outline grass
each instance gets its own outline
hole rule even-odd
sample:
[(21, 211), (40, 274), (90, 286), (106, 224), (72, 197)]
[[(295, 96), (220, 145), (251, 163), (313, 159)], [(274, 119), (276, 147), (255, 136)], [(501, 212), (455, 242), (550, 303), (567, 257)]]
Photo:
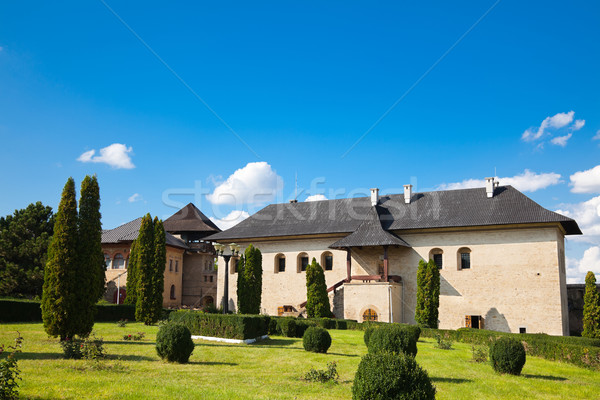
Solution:
[[(116, 399), (316, 399), (350, 399), (353, 377), (361, 356), (366, 353), (361, 331), (330, 331), (333, 342), (328, 354), (307, 353), (303, 350), (301, 340), (279, 337), (253, 345), (237, 345), (198, 341), (189, 364), (184, 365), (163, 363), (156, 354), (154, 339), (158, 328), (132, 322), (122, 329), (114, 323), (96, 323), (94, 333), (103, 338), (109, 358), (101, 363), (101, 370), (86, 360), (64, 360), (57, 339), (48, 338), (40, 323), (25, 324), (0, 324), (0, 343), (12, 344), (18, 330), (24, 338), (23, 353), (18, 356), (23, 379), (19, 387), (22, 398), (35, 399), (78, 399), (93, 398)], [(470, 344), (454, 343), (452, 351), (437, 349), (433, 339), (420, 339), (417, 360), (428, 372), (438, 390), (437, 399), (531, 399), (596, 398), (600, 392), (600, 373), (569, 365), (529, 356), (521, 377), (505, 376), (494, 373), (490, 365), (471, 363)], [(308, 383), (300, 378), (311, 368), (324, 369), (329, 361), (337, 361), (340, 384)], [(122, 335), (144, 331), (147, 337), (141, 342), (123, 341)]]

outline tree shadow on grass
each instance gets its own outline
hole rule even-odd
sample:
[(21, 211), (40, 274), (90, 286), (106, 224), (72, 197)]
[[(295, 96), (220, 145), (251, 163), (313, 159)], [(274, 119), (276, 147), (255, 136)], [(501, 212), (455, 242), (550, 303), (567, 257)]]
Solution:
[(134, 355), (112, 354), (108, 354), (105, 358), (105, 359), (110, 360), (131, 361), (158, 361), (158, 359), (146, 356)]
[(128, 341), (122, 340), (124, 341), (104, 341), (104, 344), (109, 344), (128, 345), (153, 345), (157, 344), (155, 342), (141, 341)]
[(209, 366), (218, 365), (235, 366), (240, 365), (236, 363), (224, 362), (198, 361), (190, 361), (186, 364), (199, 365), (204, 365)]
[(16, 354), (15, 358), (18, 360), (47, 360), (60, 359), (64, 359), (64, 355), (61, 353), (53, 353), (41, 352), (37, 353), (31, 352), (22, 352)]
[(436, 377), (430, 377), (431, 381), (435, 382), (446, 383), (452, 383), (459, 384), (463, 383), (474, 382), (470, 379), (456, 378)]
[(523, 374), (521, 375), (526, 378), (538, 379), (554, 381), (565, 381), (568, 379), (566, 378), (557, 376), (545, 375), (544, 375)]
[(354, 354), (350, 354), (336, 353), (328, 352), (325, 354), (330, 355), (340, 356), (349, 357), (359, 357), (359, 355)]

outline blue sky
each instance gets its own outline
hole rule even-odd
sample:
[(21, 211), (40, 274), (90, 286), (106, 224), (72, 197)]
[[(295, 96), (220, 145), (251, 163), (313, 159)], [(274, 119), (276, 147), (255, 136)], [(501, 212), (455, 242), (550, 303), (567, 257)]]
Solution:
[[(242, 217), (273, 201), (286, 201), (293, 196), (296, 173), (301, 202), (308, 196), (347, 197), (373, 187), (394, 192), (411, 181), (420, 190), (472, 186), (495, 171), (502, 183), (511, 183), (543, 206), (576, 217), (586, 235), (566, 240), (570, 281), (581, 281), (585, 269), (600, 272), (600, 143), (600, 76), (597, 72), (600, 59), (600, 5), (592, 2), (521, 2), (507, 1), (401, 3), (323, 2), (163, 2), (101, 1), (53, 3), (39, 2), (3, 2), (0, 6), (0, 215), (4, 215), (39, 200), (56, 208), (64, 182), (71, 175), (79, 182), (87, 174), (97, 173), (101, 186), (103, 225), (109, 229), (148, 212), (165, 218), (191, 200), (212, 218), (225, 219), (232, 211)], [(236, 193), (237, 205), (218, 197), (229, 190)]]

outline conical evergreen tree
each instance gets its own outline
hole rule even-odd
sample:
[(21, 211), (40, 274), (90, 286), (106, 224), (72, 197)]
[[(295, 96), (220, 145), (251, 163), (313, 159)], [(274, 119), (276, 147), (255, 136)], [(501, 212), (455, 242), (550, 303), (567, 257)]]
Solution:
[(432, 328), (437, 328), (438, 324), (439, 310), (440, 280), (439, 270), (434, 261), (425, 262), (424, 260), (420, 260), (417, 272), (417, 303), (415, 311), (415, 319), (418, 324)]
[(583, 315), (583, 329), (582, 336), (592, 338), (600, 338), (600, 295), (597, 288), (595, 275), (591, 270), (586, 274), (585, 283), (584, 306)]
[(105, 281), (105, 269), (104, 258), (101, 245), (101, 232), (99, 187), (96, 177), (86, 176), (81, 185), (81, 194), (79, 206), (79, 236), (77, 274), (79, 282), (78, 289), (78, 298), (77, 302), (79, 318), (81, 319), (81, 329), (78, 334), (85, 337), (92, 331), (96, 309), (95, 303), (103, 296)]
[(143, 322), (146, 324), (151, 324), (155, 322), (153, 318), (153, 310), (154, 302), (152, 298), (154, 286), (153, 282), (155, 275), (153, 269), (154, 247), (154, 228), (151, 216), (148, 214), (142, 219), (137, 241), (137, 272), (137, 294), (135, 316), (137, 321)]
[[(245, 259), (243, 255), (238, 259), (237, 274), (237, 286), (236, 290), (237, 298), (237, 310), (239, 314), (246, 314), (248, 310), (247, 311), (248, 299), (248, 287), (245, 280)], [(231, 262), (235, 262), (232, 259)]]
[(262, 255), (259, 249), (250, 244), (245, 251), (245, 264), (243, 272), (244, 277), (243, 282), (246, 287), (245, 292), (245, 297), (246, 303), (240, 312), (246, 314), (259, 314), (262, 295)]
[(102, 231), (100, 207), (100, 192), (97, 178), (94, 174), (94, 177), (86, 176), (82, 182), (81, 187), (81, 194), (79, 208), (79, 228), (80, 248), (79, 253), (86, 266), (86, 269), (92, 278), (89, 293), (93, 293), (93, 299), (94, 303), (103, 297), (106, 282), (105, 273), (106, 268), (101, 243), (101, 237)]
[(307, 316), (310, 318), (315, 318), (330, 317), (332, 316), (323, 269), (314, 257), (312, 263), (307, 266), (306, 271), (307, 301), (306, 308)]
[(60, 336), (61, 340), (69, 338), (80, 332), (80, 326), (77, 309), (79, 278), (77, 274), (77, 265), (79, 261), (77, 254), (79, 248), (78, 243), (78, 225), (77, 206), (74, 180), (70, 177), (64, 187), (55, 222), (53, 237), (49, 245), (47, 263), (44, 272), (44, 280), (41, 309), (45, 330), (49, 336)]
[(427, 310), (425, 304), (427, 295), (426, 292), (426, 276), (428, 267), (426, 262), (422, 258), (419, 262), (417, 273), (417, 293), (416, 298), (415, 321), (420, 325), (426, 325), (428, 319)]
[(138, 278), (137, 274), (138, 266), (138, 256), (137, 247), (138, 239), (135, 239), (132, 243), (130, 251), (129, 259), (127, 267), (126, 296), (124, 303), (131, 305), (136, 305), (137, 301), (138, 283)]
[(438, 328), (439, 312), (440, 283), (440, 274), (439, 269), (433, 260), (430, 260), (428, 264), (428, 271), (429, 283), (428, 288), (430, 296), (428, 307), (430, 308), (428, 326), (432, 328)]
[(153, 272), (153, 286), (151, 315), (152, 323), (156, 323), (161, 317), (162, 311), (164, 284), (164, 276), (166, 265), (166, 240), (163, 222), (156, 217), (154, 218), (154, 250), (152, 266)]

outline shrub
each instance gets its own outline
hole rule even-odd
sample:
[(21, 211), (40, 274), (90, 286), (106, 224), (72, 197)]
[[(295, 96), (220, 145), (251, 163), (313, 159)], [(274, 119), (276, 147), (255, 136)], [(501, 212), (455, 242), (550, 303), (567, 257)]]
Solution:
[(414, 358), (401, 353), (398, 355), (386, 352), (374, 354), (367, 354), (362, 358), (355, 376), (352, 391), (354, 400), (381, 399), (435, 399), (435, 389), (426, 372), (416, 362)]
[(160, 327), (156, 337), (156, 347), (158, 355), (164, 360), (171, 362), (187, 363), (194, 349), (194, 344), (192, 340), (190, 331), (186, 326), (173, 323), (167, 323)]
[(504, 337), (495, 341), (490, 348), (490, 361), (495, 371), (501, 373), (506, 373), (519, 376), (526, 361), (526, 354), (523, 344), (517, 339)]
[(337, 366), (336, 362), (331, 362), (327, 364), (327, 370), (319, 370), (312, 368), (305, 374), (304, 379), (310, 382), (319, 382), (323, 383), (331, 381), (332, 382), (337, 383), (339, 376), (337, 370)]
[(0, 322), (37, 322), (42, 321), (41, 309), (39, 301), (34, 301), (10, 299), (0, 299)]
[(70, 338), (66, 338), (60, 342), (65, 358), (70, 359), (79, 359), (96, 360), (103, 359), (106, 355), (103, 345), (103, 338), (97, 338), (93, 335), (86, 338), (81, 338), (77, 336)]
[[(21, 352), (21, 347), (23, 339), (17, 331), (17, 336), (14, 346), (9, 346), (6, 348), (12, 350), (10, 354), (5, 358), (0, 360), (0, 399), (5, 400), (12, 400), (18, 398), (18, 385), (17, 380), (20, 380), (20, 372), (15, 355), (16, 354)], [(4, 345), (0, 345), (0, 357), (6, 351)]]
[(119, 319), (121, 320), (117, 321), (117, 326), (120, 327), (126, 327), (126, 326), (128, 322), (128, 320), (126, 319)]
[(239, 339), (252, 339), (267, 335), (270, 322), (270, 317), (261, 315), (219, 314), (208, 314), (200, 311), (182, 310), (172, 312), (169, 316), (170, 321), (185, 325), (194, 335)]
[(268, 324), (268, 330), (267, 328), (268, 335), (275, 335), (279, 334), (278, 329), (278, 319), (274, 317), (270, 317)]
[(449, 337), (448, 335), (444, 335), (436, 334), (435, 338), (437, 342), (437, 343), (436, 347), (440, 349), (446, 350), (450, 350), (452, 347), (453, 342)]
[(473, 345), (471, 346), (472, 356), (472, 361), (478, 363), (480, 363), (487, 362), (488, 358), (489, 348), (487, 345)]
[(123, 336), (123, 340), (128, 341), (141, 341), (145, 337), (145, 333), (143, 332), (139, 332), (135, 334), (127, 334)]
[(278, 331), (282, 336), (291, 337), (296, 337), (296, 320), (291, 317), (284, 317), (286, 318), (281, 318), (277, 320)]
[(417, 343), (414, 339), (414, 333), (406, 328), (399, 325), (386, 325), (374, 330), (369, 338), (367, 346), (369, 353), (388, 352), (396, 354), (404, 353), (413, 357), (417, 355)]
[(331, 345), (331, 337), (327, 330), (320, 327), (312, 326), (307, 329), (303, 336), (303, 345), (305, 350), (307, 351), (319, 353), (326, 353)]
[(295, 337), (302, 338), (309, 327), (314, 326), (314, 324), (309, 321), (297, 319), (295, 322), (296, 326), (295, 333)]
[(368, 347), (369, 341), (370, 338), (375, 329), (377, 329), (376, 326), (372, 326), (372, 325), (366, 328), (364, 332), (364, 337), (363, 337), (365, 345)]

